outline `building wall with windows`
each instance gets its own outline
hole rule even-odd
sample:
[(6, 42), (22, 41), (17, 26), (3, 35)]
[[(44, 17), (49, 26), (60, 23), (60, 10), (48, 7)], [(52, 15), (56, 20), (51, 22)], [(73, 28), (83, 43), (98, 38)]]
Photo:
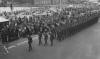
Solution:
[[(35, 4), (54, 4), (55, 5), (60, 3), (60, 0), (34, 0)], [(63, 4), (70, 3), (78, 3), (83, 2), (88, 0), (61, 0), (62, 5)]]
[(34, 0), (34, 4), (51, 4), (51, 0)]
[[(23, 4), (23, 3), (30, 3), (34, 5), (35, 4), (35, 5), (42, 5), (43, 4), (43, 5), (50, 5), (51, 4), (55, 5), (60, 3), (60, 0), (12, 0), (16, 2), (18, 2), (20, 3)], [(72, 3), (72, 2), (77, 2), (77, 3), (80, 3), (81, 1), (87, 1), (87, 0), (61, 0), (62, 4), (70, 3), (70, 2)], [(94, 0), (88, 0), (88, 1), (94, 1)], [(7, 0), (7, 1), (11, 1), (11, 0)], [(96, 0), (95, 0), (96, 1)]]

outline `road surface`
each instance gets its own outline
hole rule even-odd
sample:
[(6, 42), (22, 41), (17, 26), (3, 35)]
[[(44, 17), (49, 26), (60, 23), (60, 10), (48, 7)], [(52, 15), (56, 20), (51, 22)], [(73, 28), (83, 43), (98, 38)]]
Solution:
[[(53, 47), (49, 46), (50, 45), (43, 47), (45, 46), (40, 45), (42, 46), (38, 46), (38, 42), (37, 37), (34, 41), (32, 45), (33, 47), (33, 51), (29, 52), (28, 53), (28, 49), (27, 46), (28, 48), (27, 42), (24, 44), (19, 45), (13, 48), (10, 48), (9, 50), (9, 54), (5, 56), (0, 56), (0, 59), (100, 59), (100, 22), (98, 22), (98, 23), (82, 31), (71, 37), (67, 38), (65, 38), (67, 39), (61, 42), (56, 41), (55, 40), (54, 45)], [(17, 42), (20, 43), (20, 41)], [(27, 40), (26, 38), (25, 40)]]

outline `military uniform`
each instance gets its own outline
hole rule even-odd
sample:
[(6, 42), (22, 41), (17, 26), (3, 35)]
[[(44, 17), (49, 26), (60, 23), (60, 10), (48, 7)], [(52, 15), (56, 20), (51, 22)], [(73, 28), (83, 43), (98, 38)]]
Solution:
[(43, 44), (42, 43), (42, 39), (41, 41), (43, 33), (42, 32), (42, 27), (40, 25), (38, 29), (39, 29), (38, 37), (39, 35), (39, 45)]
[(32, 49), (32, 37), (30, 36), (28, 36), (28, 41), (29, 49), (29, 53)]
[(42, 29), (43, 31), (44, 38), (45, 44), (43, 45), (47, 45), (48, 43), (47, 44), (48, 38), (49, 27), (48, 29), (47, 26), (44, 25), (42, 28), (44, 29)]

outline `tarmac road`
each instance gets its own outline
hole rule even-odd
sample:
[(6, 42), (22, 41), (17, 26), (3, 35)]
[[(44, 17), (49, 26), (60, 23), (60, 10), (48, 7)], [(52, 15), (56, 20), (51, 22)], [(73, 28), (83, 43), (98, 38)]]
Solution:
[[(34, 40), (33, 45), (32, 43), (33, 47), (33, 51), (32, 52), (28, 52), (28, 48), (26, 47), (28, 47), (27, 43), (23, 44), (20, 45), (10, 49), (9, 50), (10, 53), (8, 55), (4, 56), (0, 56), (0, 59), (100, 59), (100, 20), (98, 23), (82, 31), (71, 37), (67, 38), (65, 38), (67, 39), (61, 42), (56, 41), (55, 40), (54, 45), (53, 47), (49, 46), (44, 46), (46, 47), (42, 46), (38, 46), (38, 40)], [(21, 41), (17, 42), (20, 43), (20, 42)]]

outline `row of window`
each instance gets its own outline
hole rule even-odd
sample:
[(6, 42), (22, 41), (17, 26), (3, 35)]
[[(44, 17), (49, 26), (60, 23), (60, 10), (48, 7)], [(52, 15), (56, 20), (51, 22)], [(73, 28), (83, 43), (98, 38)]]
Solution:
[[(60, 0), (34, 0), (35, 3), (33, 4), (59, 4), (60, 2)], [(83, 1), (88, 1), (86, 0), (61, 0), (62, 3), (74, 2), (72, 3), (76, 2), (79, 3)]]
[(38, 0), (34, 2), (36, 3), (34, 4), (51, 4), (51, 1), (49, 0), (40, 0), (42, 1)]

